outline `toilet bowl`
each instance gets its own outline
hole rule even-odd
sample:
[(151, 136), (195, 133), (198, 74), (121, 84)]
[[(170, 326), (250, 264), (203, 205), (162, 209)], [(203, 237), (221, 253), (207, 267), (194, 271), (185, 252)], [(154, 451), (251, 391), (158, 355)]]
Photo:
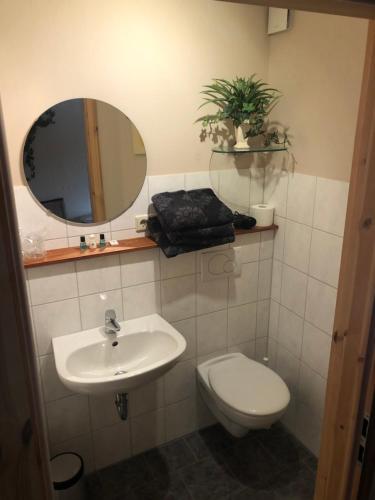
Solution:
[(282, 417), (290, 401), (290, 393), (284, 381), (273, 371), (262, 364), (252, 360), (240, 353), (231, 353), (214, 358), (198, 365), (197, 369), (198, 379), (198, 385), (203, 398), (208, 407), (221, 424), (233, 435), (237, 437), (242, 437), (251, 429), (257, 429), (268, 428)]

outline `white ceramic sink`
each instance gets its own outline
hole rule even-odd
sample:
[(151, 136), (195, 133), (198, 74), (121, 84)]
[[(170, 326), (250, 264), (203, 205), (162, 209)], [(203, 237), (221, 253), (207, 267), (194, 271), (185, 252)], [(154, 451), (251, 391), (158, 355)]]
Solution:
[(53, 338), (53, 348), (56, 364), (57, 372), (64, 385), (74, 392), (89, 394), (118, 393), (125, 392), (152, 381), (170, 369), (186, 349), (186, 341), (182, 335), (158, 314), (154, 314), (136, 319), (120, 322), (121, 330), (116, 334), (107, 334), (104, 330), (104, 326), (64, 336)]

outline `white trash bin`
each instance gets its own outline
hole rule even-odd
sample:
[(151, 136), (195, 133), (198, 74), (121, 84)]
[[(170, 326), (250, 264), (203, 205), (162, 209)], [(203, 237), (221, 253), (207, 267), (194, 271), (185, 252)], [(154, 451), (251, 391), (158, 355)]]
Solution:
[(86, 500), (86, 488), (84, 478), (84, 464), (80, 455), (72, 452), (63, 452), (51, 458), (51, 471), (53, 483), (55, 499), (58, 500)]

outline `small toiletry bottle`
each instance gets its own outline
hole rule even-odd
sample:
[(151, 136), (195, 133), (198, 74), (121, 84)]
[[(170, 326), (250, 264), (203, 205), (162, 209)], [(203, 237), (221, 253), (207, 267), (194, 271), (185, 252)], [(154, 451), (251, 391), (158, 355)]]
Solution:
[(80, 236), (80, 250), (83, 251), (87, 249), (87, 246), (85, 236)]
[(102, 233), (100, 234), (99, 247), (103, 248), (107, 246), (106, 245), (105, 237), (104, 233)]
[(88, 238), (88, 245), (90, 249), (96, 249), (97, 247), (97, 242), (96, 235), (94, 234), (90, 234)]

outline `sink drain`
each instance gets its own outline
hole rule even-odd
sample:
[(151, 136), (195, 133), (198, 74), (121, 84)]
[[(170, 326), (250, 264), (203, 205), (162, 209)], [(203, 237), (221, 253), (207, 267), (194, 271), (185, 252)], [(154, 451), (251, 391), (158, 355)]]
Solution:
[(115, 376), (125, 374), (128, 372), (121, 370), (118, 371), (114, 373)]

